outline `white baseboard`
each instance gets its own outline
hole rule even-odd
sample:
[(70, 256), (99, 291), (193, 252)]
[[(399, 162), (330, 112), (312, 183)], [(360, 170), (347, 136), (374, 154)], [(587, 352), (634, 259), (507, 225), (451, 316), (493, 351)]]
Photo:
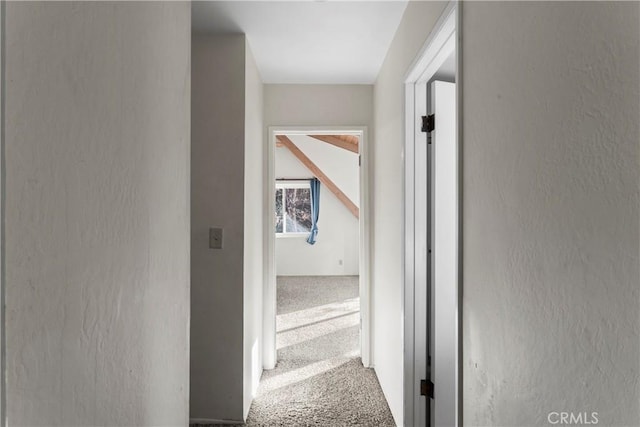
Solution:
[(189, 420), (189, 424), (224, 424), (239, 425), (243, 425), (244, 423), (243, 421), (231, 420), (212, 419), (200, 418), (190, 418)]

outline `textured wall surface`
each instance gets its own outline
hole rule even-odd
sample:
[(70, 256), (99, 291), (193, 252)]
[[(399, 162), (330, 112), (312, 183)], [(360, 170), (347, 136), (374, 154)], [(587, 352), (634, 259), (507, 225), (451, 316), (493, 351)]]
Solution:
[[(3, 37), (5, 25), (5, 3), (0, 4), (0, 164), (4, 165), (4, 134), (3, 130), (5, 126), (4, 121), (4, 100), (3, 96), (4, 90), (4, 37)], [(0, 386), (0, 419), (3, 423), (5, 419), (5, 393), (4, 386), (6, 386), (5, 376), (6, 371), (2, 365), (0, 376), (1, 385)], [(2, 181), (5, 177), (0, 172), (0, 186), (1, 190), (0, 199), (0, 224), (4, 224), (4, 189)], [(4, 355), (5, 347), (4, 343), (5, 325), (4, 320), (0, 320), (0, 355)], [(0, 294), (4, 298), (5, 280), (4, 262), (0, 261)], [(0, 303), (0, 319), (4, 319), (5, 304), (3, 299)], [(0, 243), (4, 238), (4, 227), (0, 226)], [(4, 260), (3, 245), (0, 245), (0, 260)], [(0, 356), (3, 361), (5, 357)]]
[[(191, 216), (191, 366), (190, 418), (195, 419), (216, 419), (243, 420), (243, 325), (244, 181), (245, 154), (244, 149), (245, 121), (245, 39), (243, 35), (225, 36), (194, 35), (192, 42), (192, 89)], [(208, 227), (222, 227), (224, 235), (223, 249), (209, 249)]]
[(463, 314), (464, 424), (472, 426), (515, 426), (548, 425), (548, 412), (597, 412), (600, 426), (640, 426), (639, 344), (640, 330), (638, 189), (639, 175), (639, 3), (560, 3), (468, 3), (463, 6), (463, 166), (464, 299)]
[(264, 247), (263, 224), (264, 188), (263, 169), (265, 162), (263, 115), (263, 85), (250, 46), (245, 41), (245, 133), (244, 194), (244, 319), (244, 371), (243, 414), (246, 418), (260, 379), (262, 371), (262, 292), (264, 272), (263, 267)]
[(35, 3), (9, 2), (7, 6), (6, 143), (7, 177), (6, 256), (8, 421), (11, 426), (135, 425), (139, 426), (186, 425), (188, 417), (189, 221), (190, 9), (187, 3)]
[(266, 84), (265, 89), (265, 126), (368, 126), (371, 131), (373, 117), (373, 85), (300, 85)]
[(445, 2), (427, 2), (417, 1), (409, 3), (375, 84), (374, 101), (375, 120), (372, 170), (374, 174), (373, 209), (374, 230), (373, 243), (373, 360), (379, 380), (397, 424), (402, 426), (403, 420), (403, 290), (403, 261), (402, 254), (404, 250), (403, 235), (403, 194), (404, 100), (404, 78), (408, 68), (422, 46), (444, 8)]

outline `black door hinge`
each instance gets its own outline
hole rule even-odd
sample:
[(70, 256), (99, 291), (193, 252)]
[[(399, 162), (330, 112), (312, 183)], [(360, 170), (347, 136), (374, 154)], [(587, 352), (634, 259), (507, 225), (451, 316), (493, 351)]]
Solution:
[(429, 380), (421, 380), (420, 385), (420, 395), (428, 397), (433, 399), (434, 397), (434, 384)]
[(359, 155), (358, 158), (359, 162), (359, 166), (361, 166), (361, 155)]
[(421, 131), (427, 133), (432, 132), (435, 128), (435, 116), (436, 115), (432, 114), (427, 116), (422, 116), (422, 124)]

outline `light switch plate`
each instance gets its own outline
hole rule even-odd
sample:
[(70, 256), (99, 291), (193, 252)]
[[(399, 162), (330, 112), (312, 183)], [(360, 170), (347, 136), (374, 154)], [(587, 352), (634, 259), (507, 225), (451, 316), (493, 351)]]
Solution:
[(209, 229), (209, 247), (212, 249), (223, 249), (223, 229), (218, 227), (214, 227)]

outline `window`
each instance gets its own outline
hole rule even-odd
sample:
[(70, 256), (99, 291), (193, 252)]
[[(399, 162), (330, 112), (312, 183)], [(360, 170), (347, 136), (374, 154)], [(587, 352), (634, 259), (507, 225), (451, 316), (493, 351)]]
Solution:
[(276, 222), (275, 227), (277, 237), (292, 236), (306, 236), (310, 233), (312, 226), (311, 203), (311, 196), (310, 185), (308, 181), (280, 181), (276, 183)]

